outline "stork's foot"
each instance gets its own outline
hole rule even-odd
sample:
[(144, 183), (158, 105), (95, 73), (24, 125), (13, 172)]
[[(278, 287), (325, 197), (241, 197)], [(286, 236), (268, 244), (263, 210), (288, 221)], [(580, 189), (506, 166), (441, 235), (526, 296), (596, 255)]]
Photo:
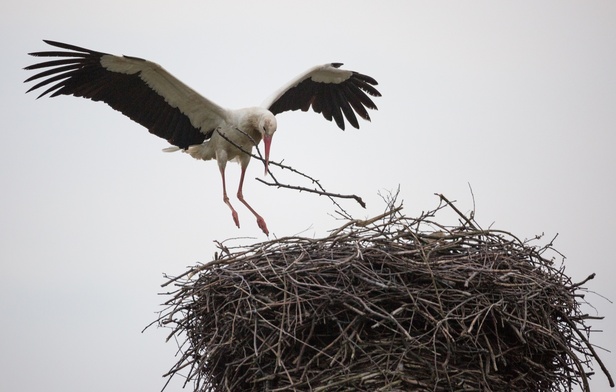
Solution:
[(258, 216), (257, 217), (257, 223), (260, 229), (268, 236), (269, 236), (269, 232), (265, 221), (262, 217)]
[(232, 210), (232, 217), (236, 226), (239, 228), (240, 228), (239, 218), (237, 212), (234, 210)]

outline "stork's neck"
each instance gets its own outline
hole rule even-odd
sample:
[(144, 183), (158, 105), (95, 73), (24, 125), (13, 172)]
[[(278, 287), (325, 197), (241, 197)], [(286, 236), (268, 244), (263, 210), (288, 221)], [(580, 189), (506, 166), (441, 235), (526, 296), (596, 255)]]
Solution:
[(238, 110), (237, 125), (240, 130), (253, 139), (255, 143), (259, 143), (262, 139), (263, 135), (263, 131), (259, 128), (261, 120), (263, 116), (269, 114), (269, 111), (266, 109), (258, 107), (247, 108)]

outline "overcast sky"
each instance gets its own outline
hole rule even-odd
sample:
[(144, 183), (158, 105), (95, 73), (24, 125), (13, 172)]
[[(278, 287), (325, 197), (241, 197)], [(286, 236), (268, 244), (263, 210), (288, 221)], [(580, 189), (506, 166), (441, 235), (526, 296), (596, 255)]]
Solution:
[[(215, 163), (194, 161), (186, 155), (161, 153), (168, 144), (105, 105), (73, 97), (35, 100), (22, 81), (32, 74), (21, 69), (36, 61), (25, 53), (49, 49), (41, 39), (57, 40), (101, 51), (142, 57), (158, 62), (184, 82), (222, 106), (233, 108), (257, 105), (294, 76), (315, 64), (335, 61), (377, 79), (382, 96), (370, 122), (344, 132), (318, 115), (298, 112), (280, 114), (270, 156), (317, 178), (328, 191), (359, 194), (368, 203), (365, 210), (350, 201), (342, 206), (357, 219), (376, 216), (386, 208), (379, 195), (399, 188), (407, 216), (417, 216), (439, 204), (433, 193), (444, 193), (465, 213), (475, 208), (478, 222), (528, 239), (545, 232), (542, 244), (559, 235), (554, 246), (566, 256), (566, 271), (577, 282), (595, 271), (597, 278), (589, 283), (590, 314), (607, 316), (592, 325), (603, 332), (590, 337), (594, 343), (606, 349), (615, 350), (616, 310), (608, 299), (616, 299), (613, 240), (615, 235), (616, 1), (461, 1), (437, 2), (311, 1), (307, 2), (259, 1), (24, 1), (5, 6), (0, 14), (2, 141), (0, 160), (0, 259), (3, 271), (0, 292), (0, 391), (159, 391), (165, 380), (160, 376), (176, 362), (174, 342), (165, 343), (166, 329), (141, 330), (161, 311), (163, 274), (178, 275), (190, 265), (211, 260), (217, 240), (248, 236), (234, 244), (266, 240), (249, 212), (235, 200), (242, 227), (237, 230), (222, 200), (220, 178)], [(273, 238), (291, 235), (322, 236), (342, 223), (332, 217), (335, 207), (325, 198), (266, 186), (254, 180), (264, 169), (252, 162), (243, 194), (265, 218)], [(598, 367), (591, 383), (593, 391), (608, 390), (608, 383)], [(227, 167), (230, 191), (234, 195), (240, 168), (234, 164)], [(608, 367), (616, 377), (616, 354), (598, 350)], [(168, 390), (182, 389), (178, 379)]]

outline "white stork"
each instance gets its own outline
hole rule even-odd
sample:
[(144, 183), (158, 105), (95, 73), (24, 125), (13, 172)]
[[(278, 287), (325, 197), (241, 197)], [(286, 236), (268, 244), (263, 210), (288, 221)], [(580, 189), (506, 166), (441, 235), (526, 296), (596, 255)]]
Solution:
[(238, 214), (231, 204), (227, 195), (225, 177), (226, 162), (237, 159), (242, 166), (237, 197), (256, 217), (258, 225), (265, 234), (269, 234), (265, 221), (244, 199), (242, 191), (245, 172), (251, 157), (242, 151), (251, 152), (253, 147), (263, 139), (265, 152), (265, 165), (266, 175), (272, 137), (277, 128), (276, 115), (287, 110), (298, 110), (307, 111), (310, 107), (328, 120), (334, 119), (339, 128), (345, 129), (344, 117), (354, 128), (360, 128), (355, 113), (365, 120), (371, 120), (366, 109), (378, 109), (368, 95), (377, 97), (381, 94), (372, 86), (378, 83), (371, 77), (355, 72), (341, 69), (342, 63), (332, 63), (314, 67), (303, 73), (281, 89), (261, 106), (232, 110), (226, 109), (202, 96), (173, 76), (156, 63), (130, 56), (116, 56), (54, 41), (44, 40), (47, 44), (67, 51), (46, 51), (29, 53), (34, 56), (59, 58), (27, 66), (26, 70), (45, 69), (24, 82), (42, 79), (27, 92), (52, 84), (38, 98), (48, 94), (52, 97), (60, 95), (72, 95), (102, 101), (148, 129), (150, 133), (165, 139), (174, 146), (165, 151), (183, 150), (195, 158), (205, 160), (216, 159), (222, 178), (223, 200), (231, 210), (235, 225), (239, 228)]

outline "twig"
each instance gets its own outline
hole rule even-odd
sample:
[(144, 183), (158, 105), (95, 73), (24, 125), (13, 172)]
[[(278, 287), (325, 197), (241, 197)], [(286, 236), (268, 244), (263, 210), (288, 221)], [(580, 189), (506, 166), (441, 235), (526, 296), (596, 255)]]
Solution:
[[(260, 178), (256, 178), (256, 180), (266, 185), (271, 186), (275, 186), (281, 188), (296, 190), (305, 192), (314, 193), (322, 196), (326, 196), (330, 198), (354, 199), (356, 201), (364, 208), (366, 208), (366, 204), (359, 196), (355, 195), (346, 195), (328, 192), (320, 190), (312, 189), (293, 185), (283, 184), (279, 182), (272, 176), (275, 182), (271, 183), (266, 181)], [(341, 208), (339, 205), (336, 207)]]
[[(259, 178), (255, 179), (266, 185), (295, 190), (316, 194), (328, 197), (337, 207), (350, 217), (338, 203), (334, 200), (335, 198), (348, 199), (353, 199), (365, 209), (366, 205), (362, 198), (356, 195), (350, 195), (328, 192), (323, 188), (318, 180), (289, 166), (276, 162), (272, 161), (268, 163), (271, 165), (276, 166), (284, 170), (288, 170), (307, 179), (316, 185), (320, 189), (314, 189), (298, 186), (280, 183), (268, 168), (268, 172), (274, 181), (272, 184)], [(258, 155), (253, 154), (235, 143), (226, 136), (217, 130), (218, 133), (221, 137), (244, 153), (265, 163), (265, 159), (263, 158), (258, 146), (258, 145), (252, 137), (239, 129), (237, 130), (251, 139), (257, 151)]]
[(470, 227), (476, 230), (478, 230), (478, 228), (472, 223), (472, 219), (467, 217), (451, 202), (442, 194), (436, 193), (438, 194), (434, 194), (440, 197), (439, 198), (452, 208), (465, 222)]

